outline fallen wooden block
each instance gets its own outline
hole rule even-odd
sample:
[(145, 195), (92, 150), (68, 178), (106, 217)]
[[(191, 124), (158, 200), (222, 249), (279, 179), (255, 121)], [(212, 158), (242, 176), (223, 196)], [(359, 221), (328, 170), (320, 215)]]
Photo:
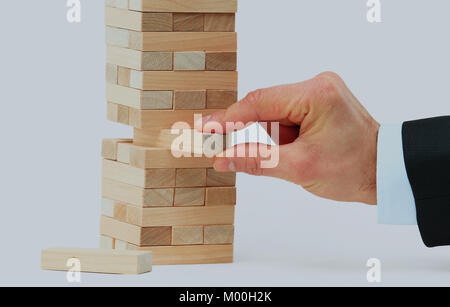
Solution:
[(51, 248), (42, 251), (41, 267), (45, 270), (68, 271), (72, 268), (68, 261), (72, 259), (77, 259), (80, 264), (80, 272), (100, 273), (123, 274), (140, 274), (152, 271), (152, 252), (127, 251), (123, 251), (100, 249), (61, 248)]
[(107, 49), (106, 59), (108, 63), (111, 63), (119, 66), (137, 70), (160, 71), (171, 71), (173, 68), (173, 52), (144, 52), (131, 49), (113, 46), (108, 46)]
[(129, 0), (129, 9), (137, 11), (162, 12), (211, 12), (228, 13), (232, 13), (237, 11), (237, 0), (188, 0), (190, 1), (182, 0)]
[(235, 205), (236, 203), (236, 188), (234, 187), (213, 187), (211, 188), (207, 188), (206, 191), (206, 206), (227, 205)]
[(132, 108), (128, 108), (129, 120), (129, 125), (136, 128), (142, 129), (161, 130), (174, 128), (174, 124), (181, 125), (183, 127), (194, 127), (196, 118), (198, 118), (210, 115), (218, 111), (217, 109), (189, 110), (140, 110)]
[(205, 19), (203, 14), (181, 13), (175, 13), (173, 16), (173, 31), (180, 32), (204, 32), (204, 21)]
[(212, 13), (208, 14), (205, 14), (204, 27), (204, 31), (207, 32), (234, 32), (235, 30), (235, 14)]
[(207, 93), (207, 102), (206, 104), (208, 109), (226, 109), (238, 101), (238, 95), (237, 91), (223, 90), (208, 90)]
[(205, 184), (209, 187), (231, 187), (236, 185), (236, 173), (230, 172), (218, 172), (214, 169), (207, 169), (207, 184)]
[(106, 88), (106, 96), (108, 101), (116, 104), (121, 105), (132, 108), (144, 110), (171, 110), (173, 107), (173, 91), (143, 91), (123, 86), (107, 83)]
[(214, 225), (210, 226), (205, 226), (204, 229), (204, 244), (233, 244), (234, 240), (234, 226), (232, 225)]
[(171, 32), (173, 29), (173, 17), (172, 13), (146, 13), (138, 12), (126, 9), (122, 9), (110, 7), (105, 7), (105, 24), (109, 26), (143, 32), (147, 31), (156, 32)]
[(102, 142), (102, 157), (106, 159), (113, 160), (117, 160), (118, 145), (121, 143), (132, 143), (133, 139), (104, 139)]
[(204, 235), (203, 230), (203, 226), (176, 226), (172, 228), (172, 245), (196, 245), (203, 244), (203, 239)]
[(234, 32), (139, 32), (123, 29), (111, 27), (106, 27), (106, 44), (114, 46), (144, 51), (171, 52), (198, 51), (212, 51), (235, 52), (237, 49), (237, 34)]

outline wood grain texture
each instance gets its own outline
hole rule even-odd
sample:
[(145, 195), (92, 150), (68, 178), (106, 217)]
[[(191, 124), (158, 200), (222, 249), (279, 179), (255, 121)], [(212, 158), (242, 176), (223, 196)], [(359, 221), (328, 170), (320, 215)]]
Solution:
[(146, 189), (105, 178), (102, 179), (102, 197), (142, 207), (168, 207), (173, 206), (174, 188)]
[(105, 36), (106, 44), (109, 45), (120, 47), (128, 48), (132, 42), (131, 37), (132, 35), (129, 30), (111, 27), (106, 27)]
[[(207, 169), (207, 184), (205, 184), (209, 187), (231, 187), (236, 185), (236, 173), (228, 172), (218, 172), (214, 169)], [(178, 172), (177, 175), (178, 177)]]
[(118, 69), (117, 65), (109, 63), (106, 63), (106, 66), (105, 75), (107, 83), (113, 84), (117, 84), (118, 82)]
[(131, 142), (129, 143), (119, 143), (117, 147), (117, 161), (120, 162), (128, 164), (130, 164), (130, 146), (132, 145)]
[(174, 206), (179, 207), (203, 206), (205, 205), (205, 188), (176, 188), (175, 191), (174, 202)]
[(204, 244), (233, 244), (234, 240), (234, 226), (232, 225), (215, 225), (211, 226), (205, 226), (204, 229)]
[(236, 70), (237, 66), (237, 54), (234, 52), (206, 52), (206, 70), (211, 71), (232, 71)]
[(165, 71), (169, 71), (173, 69), (173, 56), (172, 52), (144, 52), (131, 49), (112, 46), (108, 46), (106, 58), (108, 63), (111, 63), (123, 67), (139, 70)]
[(102, 176), (105, 178), (140, 187), (145, 188), (166, 188), (175, 187), (175, 179), (176, 169), (150, 169), (146, 170), (133, 167), (127, 164), (109, 160), (102, 160)]
[(226, 109), (232, 105), (232, 104), (236, 103), (238, 99), (238, 95), (237, 91), (221, 90), (208, 90), (207, 93), (207, 108), (210, 109)]
[(235, 30), (235, 14), (222, 14), (213, 13), (209, 14), (205, 14), (204, 29), (205, 32), (234, 32)]
[(152, 268), (152, 252), (145, 253), (131, 250), (123, 251), (100, 249), (61, 248), (51, 248), (42, 251), (41, 256), (41, 268), (45, 270), (68, 271), (71, 267), (67, 267), (68, 260), (74, 258), (80, 261), (82, 272), (97, 273), (124, 274), (139, 274), (151, 272)]
[(236, 188), (234, 187), (212, 187), (206, 189), (206, 206), (227, 205), (235, 205), (236, 203)]
[(203, 32), (204, 28), (204, 15), (202, 14), (180, 13), (175, 13), (173, 16), (173, 31), (180, 32)]
[(107, 120), (127, 125), (129, 125), (129, 109), (127, 106), (123, 106), (115, 103), (109, 102), (107, 104)]
[(207, 182), (206, 178), (206, 169), (177, 169), (176, 172), (176, 187), (180, 188), (193, 187), (205, 187)]
[[(123, 86), (107, 83), (106, 88), (106, 93), (107, 101), (126, 106), (132, 108), (144, 110), (171, 110), (173, 107), (173, 91), (144, 91)], [(205, 99), (206, 101), (206, 94)]]
[(174, 57), (174, 70), (179, 71), (198, 71), (205, 70), (205, 52), (175, 52)]
[(206, 91), (175, 91), (174, 96), (174, 110), (187, 110), (206, 109)]
[(171, 245), (171, 236), (172, 228), (163, 226), (161, 227), (142, 227), (118, 221), (109, 217), (101, 216), (100, 231), (101, 235), (107, 236), (131, 243), (138, 246), (167, 246)]
[(126, 87), (129, 87), (130, 83), (131, 71), (131, 69), (119, 66), (117, 69), (118, 71), (118, 85)]
[(115, 249), (115, 240), (112, 238), (105, 236), (100, 236), (100, 240), (99, 247), (102, 249)]
[(196, 245), (203, 244), (203, 226), (174, 226), (172, 229), (172, 245)]
[(129, 0), (129, 9), (138, 11), (161, 12), (209, 12), (228, 13), (232, 13), (237, 11), (237, 0), (188, 0), (190, 1), (182, 0)]
[(165, 32), (169, 32), (173, 30), (173, 17), (171, 13), (145, 13), (124, 9), (109, 7), (105, 7), (105, 24), (112, 27), (121, 28), (137, 31)]
[(102, 152), (101, 154), (104, 159), (115, 160), (113, 161), (117, 160), (118, 144), (123, 143), (132, 143), (133, 139), (106, 139), (102, 140)]

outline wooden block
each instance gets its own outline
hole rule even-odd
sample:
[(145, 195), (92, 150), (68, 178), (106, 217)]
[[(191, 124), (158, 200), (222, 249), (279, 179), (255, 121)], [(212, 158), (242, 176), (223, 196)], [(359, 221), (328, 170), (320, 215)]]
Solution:
[(203, 226), (176, 226), (172, 228), (172, 245), (194, 245), (203, 244)]
[(173, 205), (174, 189), (145, 189), (105, 178), (102, 179), (102, 196), (106, 198), (142, 207), (169, 207)]
[(174, 202), (174, 206), (179, 207), (200, 206), (204, 206), (205, 204), (205, 188), (176, 188), (175, 191)]
[(103, 160), (102, 165), (102, 176), (105, 178), (140, 187), (145, 188), (166, 188), (175, 187), (175, 169), (150, 169), (146, 170), (133, 167), (127, 164), (119, 162), (107, 160)]
[(107, 119), (114, 122), (121, 123), (127, 125), (129, 125), (129, 108), (126, 106), (119, 105), (114, 103), (108, 102), (107, 105)]
[(177, 13), (176, 13), (173, 16), (173, 31), (180, 32), (203, 32), (204, 28), (204, 15), (202, 14)]
[(131, 69), (119, 66), (118, 69), (118, 85), (126, 87), (129, 87), (130, 83), (131, 71)]
[(105, 2), (105, 6), (110, 7), (125, 9), (128, 9), (128, 0), (106, 0)]
[(179, 71), (198, 71), (205, 70), (205, 52), (175, 52), (174, 57), (174, 70)]
[(121, 28), (137, 31), (146, 32), (144, 31), (159, 32), (171, 32), (173, 29), (173, 18), (171, 13), (143, 13), (125, 9), (121, 9), (110, 7), (105, 7), (105, 24), (112, 27)]
[(213, 13), (209, 14), (205, 14), (204, 29), (205, 32), (234, 32), (235, 30), (235, 14), (222, 14)]
[(228, 172), (218, 172), (214, 169), (207, 169), (207, 186), (210, 187), (231, 187), (236, 185), (236, 173)]
[(101, 235), (109, 236), (127, 242), (140, 246), (164, 246), (171, 245), (171, 237), (172, 227), (142, 227), (118, 221), (108, 217), (102, 216), (100, 230)]
[(174, 110), (187, 110), (206, 109), (206, 91), (176, 91), (174, 95)]
[(116, 220), (123, 222), (127, 222), (128, 216), (128, 205), (127, 205), (123, 203), (119, 203), (115, 202), (114, 207), (114, 213), (113, 218)]
[(108, 217), (114, 217), (114, 213), (115, 201), (106, 198), (102, 198), (101, 214)]
[(213, 159), (204, 157), (191, 157), (191, 154), (177, 158), (170, 149), (148, 147), (136, 146), (134, 145), (130, 147), (130, 165), (139, 168), (147, 169), (158, 168), (210, 168), (213, 164)]
[(177, 169), (176, 172), (176, 187), (183, 187), (181, 188), (190, 187), (205, 187), (206, 185), (206, 169)]
[(115, 241), (114, 248), (116, 250), (128, 250), (128, 244), (127, 242), (116, 239), (113, 241)]
[(232, 13), (237, 11), (237, 0), (188, 0), (190, 1), (182, 0), (129, 0), (129, 9), (138, 11), (161, 12), (203, 12), (201, 13), (209, 12)]
[(234, 240), (234, 226), (232, 225), (217, 225), (213, 226), (205, 226), (204, 229), (204, 244), (233, 244)]
[(108, 101), (118, 104), (126, 106), (137, 109), (148, 110), (168, 110), (173, 108), (173, 91), (143, 91), (123, 86), (112, 84), (107, 83), (106, 88), (106, 96)]
[(107, 63), (106, 66), (106, 79), (107, 83), (113, 84), (117, 84), (118, 82), (118, 69), (117, 65), (111, 64), (112, 63)]
[(173, 68), (172, 60), (173, 56), (172, 52), (144, 52), (126, 48), (112, 46), (108, 46), (106, 58), (108, 63), (111, 63), (123, 67), (139, 70), (164, 71), (171, 71)]
[(106, 159), (113, 160), (117, 160), (118, 145), (121, 143), (132, 143), (133, 139), (104, 139), (102, 142), (102, 157)]
[(129, 143), (119, 143), (117, 147), (117, 161), (120, 162), (128, 164), (130, 163), (130, 146), (133, 144)]
[(236, 203), (236, 188), (234, 187), (213, 187), (211, 188), (207, 188), (206, 191), (206, 206), (227, 205), (235, 205)]
[(211, 71), (232, 71), (236, 70), (237, 66), (237, 54), (234, 52), (206, 52), (206, 70)]
[(237, 48), (237, 34), (234, 32), (139, 32), (123, 29), (107, 27), (106, 32), (106, 41), (107, 45), (133, 49), (142, 51), (173, 52), (198, 51), (211, 51), (236, 52)]
[(127, 221), (128, 223), (144, 227), (175, 226), (187, 226), (210, 225), (230, 225), (234, 224), (234, 218), (235, 206), (217, 206), (207, 207), (203, 206), (195, 207), (177, 207), (155, 208), (141, 208), (129, 205), (127, 211)]
[(232, 104), (236, 103), (238, 99), (238, 95), (237, 91), (221, 90), (208, 90), (207, 93), (207, 108), (210, 109), (226, 109), (232, 105)]
[(52, 248), (42, 251), (41, 266), (43, 270), (67, 271), (72, 267), (69, 260), (74, 258), (80, 261), (81, 266), (80, 268), (82, 272), (98, 273), (127, 274), (139, 274), (151, 272), (152, 268), (152, 252), (126, 251), (120, 251), (100, 249), (61, 248)]
[(115, 249), (114, 239), (106, 236), (100, 236), (100, 248), (103, 249)]

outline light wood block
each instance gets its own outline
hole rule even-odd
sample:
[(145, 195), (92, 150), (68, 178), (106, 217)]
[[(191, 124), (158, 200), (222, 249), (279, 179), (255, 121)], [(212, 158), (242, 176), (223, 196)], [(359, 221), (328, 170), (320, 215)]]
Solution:
[(128, 216), (128, 205), (121, 203), (116, 202), (115, 201), (113, 218), (119, 221), (123, 222), (127, 222)]
[(106, 198), (102, 198), (101, 214), (108, 217), (114, 217), (114, 215), (115, 201)]
[(173, 205), (174, 190), (173, 188), (163, 189), (145, 189), (135, 186), (112, 180), (103, 177), (102, 184), (102, 196), (106, 198), (142, 207), (169, 207)]
[(233, 244), (234, 240), (234, 226), (232, 225), (216, 225), (212, 226), (205, 226), (204, 229), (204, 244)]
[(187, 110), (206, 109), (206, 91), (176, 91), (174, 95), (174, 110)]
[(205, 204), (205, 188), (176, 188), (175, 191), (174, 202), (174, 206), (179, 207), (202, 206), (206, 205)]
[(124, 143), (132, 143), (133, 139), (104, 139), (102, 142), (102, 157), (106, 159), (113, 160), (117, 160), (118, 146), (119, 144)]
[(131, 243), (138, 246), (167, 246), (171, 245), (172, 227), (141, 227), (118, 221), (109, 217), (101, 216), (100, 234)]
[(116, 239), (114, 241), (114, 245), (116, 250), (128, 250), (128, 246), (129, 242), (128, 244), (127, 242)]
[(221, 90), (208, 90), (207, 93), (207, 108), (210, 109), (226, 109), (238, 101), (238, 95), (237, 91)]
[(211, 71), (233, 71), (237, 69), (237, 54), (234, 52), (206, 52), (206, 70)]
[(205, 14), (204, 29), (205, 32), (234, 32), (235, 30), (235, 14), (222, 14), (213, 13), (209, 14)]
[(205, 70), (205, 52), (175, 52), (174, 57), (174, 70), (179, 71), (200, 71)]
[(176, 187), (182, 187), (180, 188), (191, 187), (205, 187), (207, 182), (206, 178), (206, 169), (177, 169), (176, 172)]
[(106, 88), (106, 96), (108, 101), (121, 105), (127, 106), (131, 108), (146, 110), (169, 110), (173, 108), (173, 91), (143, 91), (123, 86), (107, 83)]
[(117, 148), (117, 161), (123, 163), (130, 164), (130, 146), (132, 145), (131, 142), (129, 143), (122, 143), (118, 144)]
[(106, 79), (107, 83), (113, 84), (117, 84), (118, 82), (118, 69), (117, 65), (111, 64), (112, 63), (107, 63), (106, 66)]
[(118, 85), (126, 87), (129, 87), (130, 83), (131, 71), (131, 69), (119, 66), (117, 69), (118, 71)]
[(211, 51), (236, 52), (237, 48), (237, 34), (234, 32), (139, 32), (111, 27), (107, 27), (106, 32), (106, 41), (107, 45), (133, 49), (142, 51), (171, 52), (202, 51)]
[(166, 188), (175, 187), (175, 169), (149, 169), (147, 170), (136, 168), (124, 163), (108, 160), (103, 160), (102, 165), (102, 176), (105, 178), (116, 181), (144, 188)]
[(100, 248), (103, 249), (115, 249), (114, 239), (109, 237), (104, 236), (100, 236)]
[(213, 187), (211, 188), (207, 188), (206, 191), (206, 206), (227, 205), (235, 205), (236, 203), (236, 188), (234, 187)]
[(209, 12), (232, 13), (237, 11), (237, 0), (188, 0), (190, 1), (182, 0), (129, 0), (129, 9), (138, 11), (161, 12)]
[(173, 31), (180, 32), (203, 32), (204, 28), (204, 15), (202, 14), (177, 13), (176, 13), (173, 16)]
[(129, 205), (127, 209), (127, 221), (128, 223), (144, 227), (175, 226), (187, 226), (210, 225), (234, 225), (234, 220), (235, 206), (217, 206), (207, 207), (203, 206), (197, 207), (177, 207), (155, 208), (141, 208)]
[(74, 258), (80, 261), (82, 272), (99, 273), (126, 274), (139, 274), (151, 272), (152, 268), (152, 252), (126, 251), (121, 251), (102, 249), (59, 248), (51, 248), (42, 251), (41, 268), (45, 270), (68, 271), (71, 267), (67, 267), (68, 260)]
[(213, 159), (204, 157), (194, 157), (189, 153), (188, 157), (181, 156), (180, 158), (175, 157), (170, 149), (148, 147), (136, 146), (134, 145), (130, 147), (130, 165), (139, 168), (147, 169), (158, 168), (211, 168), (213, 164)]
[(143, 13), (125, 9), (121, 9), (110, 7), (105, 7), (105, 24), (112, 27), (121, 28), (137, 31), (146, 32), (144, 31), (159, 32), (171, 32), (173, 29), (173, 17), (171, 13)]
[(228, 172), (218, 172), (214, 169), (207, 169), (207, 184), (205, 184), (209, 187), (231, 187), (236, 185), (236, 173)]
[(108, 46), (106, 58), (107, 62), (123, 67), (139, 70), (160, 71), (171, 71), (173, 68), (173, 52), (144, 52), (126, 48), (112, 46)]
[(111, 121), (127, 125), (129, 125), (129, 108), (126, 106), (124, 106), (110, 102), (108, 102), (107, 105), (107, 119)]
[(128, 9), (128, 0), (106, 0), (105, 2), (105, 6), (110, 7), (125, 9)]
[(172, 245), (194, 245), (203, 244), (203, 226), (176, 226), (172, 228)]

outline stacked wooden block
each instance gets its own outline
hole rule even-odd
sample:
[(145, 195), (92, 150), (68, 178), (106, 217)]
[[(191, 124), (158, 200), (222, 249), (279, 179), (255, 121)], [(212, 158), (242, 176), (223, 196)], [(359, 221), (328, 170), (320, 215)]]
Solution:
[(235, 29), (236, 0), (106, 0), (107, 82), (107, 116), (109, 120), (134, 127), (134, 139), (108, 139), (103, 141), (103, 178), (101, 231), (103, 248), (149, 250), (153, 251), (153, 264), (182, 264), (231, 262), (233, 258), (234, 218), (236, 199), (236, 175), (232, 173), (217, 173), (212, 167), (212, 159), (204, 156), (202, 144), (212, 137), (224, 145), (223, 137), (191, 132), (189, 139), (197, 141), (187, 148), (192, 155), (174, 155), (172, 145), (177, 136), (172, 135), (173, 124), (183, 122), (194, 130), (194, 115), (206, 116), (218, 110), (225, 109), (237, 101), (237, 82), (236, 59), (237, 43)]

